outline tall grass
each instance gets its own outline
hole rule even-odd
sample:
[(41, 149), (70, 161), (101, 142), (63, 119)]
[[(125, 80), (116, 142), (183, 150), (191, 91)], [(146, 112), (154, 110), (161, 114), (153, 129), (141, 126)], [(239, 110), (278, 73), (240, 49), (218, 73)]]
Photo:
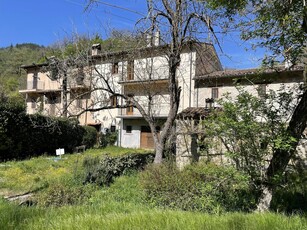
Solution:
[(307, 229), (307, 221), (306, 217), (298, 216), (287, 216), (280, 214), (264, 213), (266, 214), (253, 214), (231, 213), (220, 215), (212, 215), (200, 213), (179, 211), (154, 208), (143, 202), (144, 195), (138, 184), (138, 175), (134, 174), (129, 176), (124, 176), (116, 179), (115, 183), (108, 188), (102, 188), (96, 191), (88, 201), (82, 205), (72, 206), (66, 206), (58, 208), (23, 207), (0, 200), (0, 229), (20, 229), (24, 230), (47, 229), (106, 229), (115, 230), (126, 229), (179, 229), (186, 229), (191, 230), (195, 229), (214, 230), (238, 230), (242, 229), (253, 230), (290, 230), (302, 230)]
[(183, 229), (196, 230), (200, 229), (207, 230), (238, 230), (242, 229), (251, 230), (303, 230), (307, 229), (307, 222), (306, 218), (297, 216), (286, 216), (279, 214), (273, 214), (269, 213), (263, 214), (248, 214), (234, 213), (219, 215), (213, 215), (180, 211), (160, 210), (153, 209), (147, 210), (139, 210), (134, 207), (129, 207), (126, 211), (124, 207), (114, 206), (114, 202), (108, 205), (110, 210), (96, 206), (71, 206), (59, 208), (48, 209), (28, 208), (11, 205), (0, 201), (0, 229), (22, 229), (26, 230), (45, 229), (106, 229), (110, 230), (131, 229), (153, 229)]
[(72, 175), (80, 172), (83, 160), (88, 156), (102, 156), (107, 154), (111, 156), (116, 156), (131, 153), (141, 153), (146, 151), (138, 149), (130, 149), (112, 146), (101, 149), (92, 149), (88, 150), (82, 154), (66, 154), (60, 159), (55, 157), (45, 156), (38, 157), (22, 161), (11, 161), (3, 163), (0, 163), (0, 195), (7, 195), (18, 194), (35, 190), (38, 190), (45, 187), (54, 181), (66, 175)]
[[(144, 193), (139, 184), (139, 176), (136, 172), (131, 174), (117, 178), (113, 184), (109, 187), (96, 187), (90, 194), (89, 198), (76, 205), (68, 205), (60, 207), (46, 207), (34, 206), (30, 207), (20, 206), (0, 198), (0, 229), (8, 230), (65, 229), (120, 229), (175, 229), (233, 230), (242, 229), (260, 230), (264, 229), (273, 230), (286, 230), (290, 229), (295, 230), (302, 230), (307, 229), (307, 218), (299, 215), (289, 216), (269, 213), (261, 214), (227, 213), (220, 215), (212, 215), (194, 212), (188, 212), (156, 208), (145, 202)], [(77, 173), (78, 169), (86, 155), (97, 156), (115, 149), (106, 149), (100, 152), (97, 150), (90, 150), (83, 154), (67, 155), (61, 161), (54, 161), (45, 157), (41, 157), (26, 161), (4, 163), (0, 168), (0, 192), (6, 189), (11, 192), (24, 191), (42, 186), (46, 183), (52, 184), (62, 178), (72, 174)], [(112, 154), (124, 154), (124, 150), (118, 152)]]

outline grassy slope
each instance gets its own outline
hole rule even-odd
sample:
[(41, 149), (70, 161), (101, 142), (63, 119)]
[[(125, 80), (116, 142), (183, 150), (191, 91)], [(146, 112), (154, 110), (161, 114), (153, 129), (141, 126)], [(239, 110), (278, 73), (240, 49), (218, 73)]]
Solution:
[(61, 160), (54, 160), (58, 158), (48, 156), (44, 156), (22, 161), (12, 161), (4, 163), (0, 163), (0, 195), (5, 195), (5, 196), (25, 193), (30, 191), (34, 191), (44, 187), (48, 184), (66, 175), (70, 175), (80, 170), (84, 158), (89, 156), (93, 157), (97, 156), (98, 157), (107, 154), (113, 156), (139, 152), (144, 152), (143, 150), (139, 150), (114, 147), (108, 147), (104, 149), (94, 149), (86, 151), (84, 154), (68, 154), (63, 156)]
[[(108, 188), (99, 188), (88, 201), (81, 205), (75, 206), (67, 206), (58, 208), (28, 207), (19, 206), (0, 199), (0, 229), (215, 229), (261, 229), (267, 229), (271, 230), (278, 229), (307, 229), (307, 219), (300, 216), (286, 216), (279, 214), (265, 213), (267, 214), (250, 214), (232, 213), (220, 215), (213, 215), (154, 208), (149, 204), (144, 202), (143, 193), (138, 184), (138, 175), (134, 174), (129, 176), (123, 176), (119, 178)], [(17, 182), (6, 182), (1, 184), (0, 188), (3, 190), (3, 185), (7, 185), (8, 190), (16, 192), (16, 189), (25, 191), (36, 186), (36, 177), (40, 177), (42, 181), (48, 181), (52, 184), (52, 179), (55, 175), (60, 176), (64, 176), (68, 173), (73, 173), (76, 167), (86, 155), (101, 155), (99, 151), (92, 150), (82, 155), (68, 155), (67, 159), (56, 162), (42, 157), (33, 159), (28, 161), (14, 162), (8, 162), (2, 165), (0, 169), (1, 178), (5, 180), (4, 174), (13, 177), (13, 171), (23, 170), (23, 173), (18, 173), (23, 178)], [(122, 154), (128, 150), (109, 148), (104, 150), (104, 152), (115, 152)], [(9, 173), (5, 172), (9, 169), (14, 170)]]
[(201, 229), (226, 229), (231, 229), (235, 230), (242, 229), (249, 229), (258, 230), (265, 229), (272, 230), (307, 229), (307, 219), (299, 216), (286, 216), (279, 214), (265, 213), (267, 214), (250, 214), (232, 213), (220, 215), (215, 215), (169, 210), (158, 209), (142, 202), (142, 193), (138, 187), (136, 175), (120, 177), (116, 181), (110, 188), (97, 191), (95, 195), (86, 204), (77, 206), (69, 206), (58, 208), (22, 207), (10, 204), (4, 201), (0, 201), (0, 229), (115, 229)]

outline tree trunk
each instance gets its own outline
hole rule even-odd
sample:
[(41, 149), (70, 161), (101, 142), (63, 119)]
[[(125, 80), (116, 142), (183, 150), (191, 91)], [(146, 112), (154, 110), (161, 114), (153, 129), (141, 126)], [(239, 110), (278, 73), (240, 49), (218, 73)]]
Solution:
[(292, 116), (288, 126), (287, 131), (290, 135), (296, 139), (296, 141), (292, 142), (290, 150), (278, 149), (274, 151), (273, 155), (266, 173), (266, 182), (263, 186), (262, 193), (258, 202), (258, 206), (257, 211), (266, 211), (269, 209), (272, 197), (272, 193), (273, 193), (276, 187), (276, 183), (274, 183), (274, 178), (277, 176), (282, 176), (289, 162), (296, 151), (296, 148), (303, 133), (306, 128), (307, 116), (306, 117), (307, 111), (307, 90), (305, 89), (300, 101), (295, 110)]
[(157, 143), (156, 141), (155, 152), (156, 150), (155, 154), (154, 163), (156, 164), (160, 164), (162, 163), (163, 155), (164, 148), (159, 141)]
[(263, 212), (268, 210), (269, 209), (272, 198), (272, 191), (269, 187), (265, 186), (266, 187), (263, 187), (261, 196), (259, 200), (257, 205), (257, 209), (255, 209), (259, 212)]

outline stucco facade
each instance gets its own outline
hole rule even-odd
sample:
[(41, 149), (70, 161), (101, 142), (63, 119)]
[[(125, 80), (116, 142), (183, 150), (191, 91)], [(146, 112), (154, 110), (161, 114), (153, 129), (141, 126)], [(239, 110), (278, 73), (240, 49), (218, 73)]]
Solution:
[[(93, 75), (93, 85), (105, 87), (105, 79), (111, 84), (116, 93), (133, 96), (144, 109), (146, 111), (157, 120), (157, 128), (160, 129), (168, 116), (169, 110), (169, 103), (168, 82), (169, 74), (168, 61), (166, 53), (166, 46), (160, 46), (158, 47), (149, 47), (135, 51), (104, 54), (103, 52), (95, 52), (94, 60), (95, 68), (99, 73)], [(195, 89), (195, 81), (196, 73), (200, 74), (209, 73), (215, 70), (222, 70), (221, 64), (213, 47), (211, 44), (192, 44), (186, 44), (181, 54), (181, 61), (177, 73), (178, 84), (181, 89), (181, 94), (179, 110), (180, 111), (188, 107), (195, 106), (195, 99), (197, 91)], [(119, 108), (108, 110), (101, 110), (94, 113), (95, 119), (103, 125), (109, 126), (111, 119), (116, 125), (116, 127), (119, 132), (118, 140), (118, 144), (123, 147), (142, 148), (155, 148), (148, 124), (137, 109), (132, 107), (127, 106), (126, 101), (119, 97), (116, 101)], [(103, 91), (98, 91), (93, 94), (98, 100), (103, 98), (108, 99)], [(149, 110), (149, 96), (151, 101)], [(97, 104), (97, 108), (102, 105)], [(207, 55), (203, 56), (204, 52)], [(113, 70), (116, 66), (116, 71)]]
[[(46, 71), (48, 64), (23, 66), (27, 73), (27, 85), (19, 91), (25, 95), (28, 114), (39, 113), (52, 116), (63, 116), (64, 100), (66, 96), (68, 115), (77, 117), (81, 125), (92, 125), (102, 132), (118, 130), (118, 145), (125, 147), (140, 148), (154, 148), (152, 137), (148, 125), (145, 120), (137, 109), (128, 105), (126, 100), (116, 95), (132, 95), (146, 111), (150, 109), (150, 115), (156, 118), (158, 128), (161, 129), (168, 115), (169, 109), (168, 76), (169, 72), (166, 45), (141, 48), (136, 50), (106, 53), (99, 49), (99, 43), (93, 47), (89, 65), (83, 68), (80, 74), (80, 69), (72, 69), (67, 72), (68, 81), (66, 94), (63, 89), (63, 76), (59, 75), (53, 79), (53, 73)], [(206, 99), (214, 99), (216, 103), (212, 106), (217, 106), (216, 101), (227, 93), (234, 98), (238, 93), (237, 87), (239, 86), (252, 93), (258, 95), (260, 91), (277, 90), (283, 85), (287, 88), (299, 84), (303, 81), (302, 76), (302, 69), (296, 68), (290, 69), (280, 68), (276, 70), (255, 69), (243, 70), (223, 70), (218, 57), (212, 44), (187, 43), (181, 52), (181, 61), (177, 71), (178, 86), (182, 88), (178, 113), (189, 107), (207, 107)], [(106, 81), (112, 90), (108, 92), (106, 85)], [(151, 103), (147, 102), (150, 96)], [(87, 109), (91, 111), (82, 112)]]
[[(176, 160), (179, 167), (181, 168), (190, 163), (197, 157), (201, 157), (201, 151), (199, 147), (195, 147), (196, 140), (204, 131), (199, 132), (202, 128), (200, 119), (205, 119), (206, 112), (213, 108), (217, 109), (221, 109), (218, 100), (226, 96), (235, 100), (241, 90), (248, 92), (255, 96), (261, 97), (270, 91), (280, 92), (284, 91), (289, 92), (293, 92), (293, 98), (297, 99), (299, 95), (302, 91), (300, 90), (304, 82), (302, 66), (294, 66), (291, 70), (281, 66), (274, 69), (265, 68), (261, 69), (230, 70), (217, 71), (194, 78), (196, 95), (194, 99), (195, 106), (187, 109), (178, 115), (178, 119), (176, 123), (177, 127), (177, 145)], [(211, 150), (215, 151), (206, 154), (206, 157), (213, 156), (214, 160), (223, 163), (230, 161), (224, 155), (226, 148), (220, 141), (216, 140), (211, 143), (215, 145)], [(306, 136), (301, 140), (297, 149), (298, 153), (298, 157), (303, 158), (299, 161), (306, 166), (307, 141)], [(201, 111), (204, 115), (202, 116), (198, 115)]]

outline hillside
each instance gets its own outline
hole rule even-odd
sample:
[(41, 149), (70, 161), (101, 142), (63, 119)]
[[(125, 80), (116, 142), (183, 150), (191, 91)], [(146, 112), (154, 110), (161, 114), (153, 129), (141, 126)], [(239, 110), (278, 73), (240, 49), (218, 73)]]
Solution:
[(47, 48), (36, 44), (28, 43), (18, 44), (16, 46), (12, 46), (4, 48), (0, 48), (0, 94), (3, 94), (7, 96), (11, 96), (15, 95), (18, 90), (20, 83), (25, 80), (25, 72), (20, 69), (20, 66), (26, 64), (38, 63), (44, 60), (44, 57), (47, 52), (50, 52), (50, 48)]

